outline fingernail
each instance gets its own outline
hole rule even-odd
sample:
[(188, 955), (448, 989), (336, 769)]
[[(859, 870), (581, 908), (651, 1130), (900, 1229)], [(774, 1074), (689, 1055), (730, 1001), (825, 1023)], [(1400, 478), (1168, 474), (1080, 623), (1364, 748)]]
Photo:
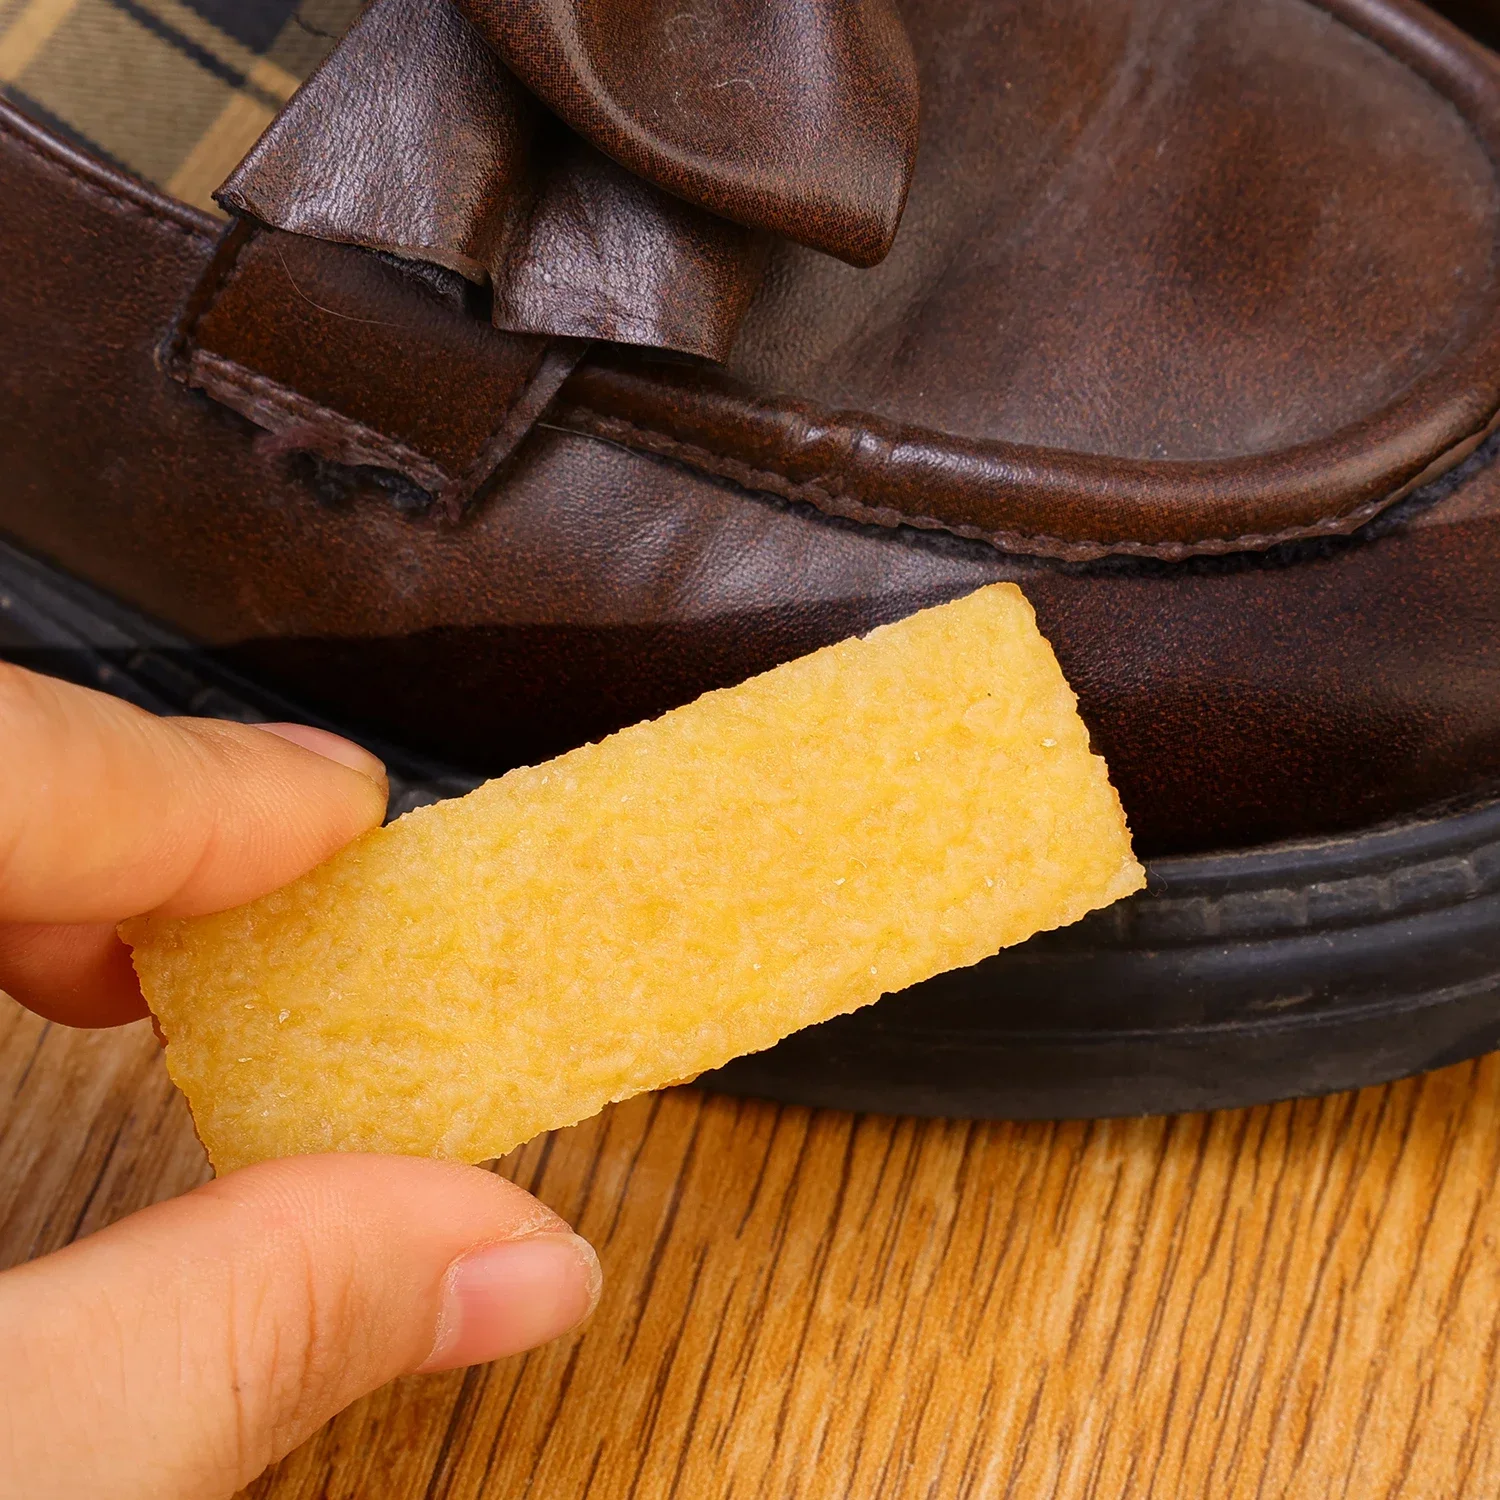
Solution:
[(441, 1317), (433, 1351), (418, 1369), (427, 1373), (476, 1364), (523, 1352), (555, 1339), (581, 1323), (595, 1307), (603, 1280), (597, 1256), (587, 1241), (572, 1233), (540, 1233), (474, 1250), (453, 1263), (446, 1275)]
[(362, 747), (336, 734), (308, 725), (293, 723), (261, 723), (254, 726), (381, 782), (386, 779), (386, 767), (380, 759)]

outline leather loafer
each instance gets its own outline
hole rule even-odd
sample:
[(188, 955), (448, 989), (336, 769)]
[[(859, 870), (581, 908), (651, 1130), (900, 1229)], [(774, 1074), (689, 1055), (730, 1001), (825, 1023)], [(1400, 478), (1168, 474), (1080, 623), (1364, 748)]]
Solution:
[[(975, 1113), (1078, 1113), (1196, 1107), (1362, 1082), (1484, 1049), (1500, 1040), (1500, 970), (1484, 819), (1500, 769), (1500, 60), (1412, 0), (901, 0), (798, 0), (757, 36), (725, 5), (658, 35), (621, 0), (583, 22), (564, 4), (375, 0), (224, 185), (228, 221), (144, 184), (23, 103), (0, 105), (0, 525), (19, 548), (13, 578), (118, 629), (126, 614), (192, 656), (196, 678), (285, 699), (454, 783), (552, 755), (830, 642), (995, 580), (1015, 580), (1034, 604), (1112, 774), (1176, 928), (1109, 917), (1063, 948), (1026, 945), (1032, 991), (1007, 968), (871, 1012), (878, 1019), (741, 1073), (741, 1087), (819, 1102)], [(993, 998), (1019, 983), (1030, 1027), (1137, 1032), (1157, 993), (1176, 1038), (1304, 1009), (1329, 1036), (1334, 1010), (1463, 1003), (1463, 1021), (1393, 1049), (1367, 1029), (1337, 1067), (1309, 1074), (1307, 1032), (1217, 1053), (1052, 1055), (1030, 1104), (1019, 1021), (960, 1087), (953, 1066)], [(1240, 1009), (1214, 1011), (1201, 968), (1131, 986), (1145, 955), (1303, 940), (1401, 918), (1412, 976), (1453, 939), (1408, 927), (1439, 907), (1472, 923), (1473, 972), (1360, 990), (1353, 951), (1317, 979), (1260, 958), (1213, 982)], [(1390, 872), (1459, 860), (1408, 910)], [(1258, 916), (1222, 906), (1253, 865)], [(1347, 921), (1305, 894), (1322, 882), (1359, 907)], [(1275, 917), (1267, 891), (1291, 892), (1301, 917)]]

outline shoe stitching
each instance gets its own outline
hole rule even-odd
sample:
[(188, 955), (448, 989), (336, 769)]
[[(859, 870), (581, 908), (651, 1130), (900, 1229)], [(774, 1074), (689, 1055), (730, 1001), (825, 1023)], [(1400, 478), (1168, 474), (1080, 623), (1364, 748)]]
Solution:
[[(551, 345), (545, 342), (519, 381), (514, 394), (499, 414), (487, 444), (456, 481), (430, 456), (305, 396), (289, 386), (225, 356), (214, 355), (194, 343), (198, 326), (239, 272), (243, 243), (223, 264), (213, 267), (210, 294), (168, 336), (165, 361), (176, 377), (212, 392), (208, 385), (186, 379), (186, 367), (199, 355), (209, 355), (217, 368), (211, 373), (216, 380), (276, 407), (289, 418), (304, 417), (309, 423), (325, 425), (328, 435), (341, 443), (352, 441), (391, 453), (393, 466), (427, 489), (436, 485), (463, 493), (460, 504), (482, 485), (494, 464), (479, 472), (493, 452), (498, 437), (538, 373)], [(24, 124), (0, 112), (0, 131), (22, 150), (48, 166), (60, 169), (84, 188), (104, 195), (126, 212), (167, 227), (200, 244), (214, 245), (214, 238), (206, 226), (194, 224), (172, 212), (169, 206), (151, 201), (146, 190), (89, 170), (85, 164), (31, 136)]]
[[(893, 528), (904, 524), (988, 542), (998, 548), (1071, 561), (1088, 561), (1110, 556), (1136, 556), (1170, 561), (1238, 550), (1260, 550), (1291, 541), (1348, 534), (1395, 502), (1400, 493), (1367, 501), (1350, 511), (1272, 533), (1244, 533), (1234, 537), (1201, 538), (1188, 542), (1103, 541), (1064, 538), (1049, 534), (987, 529), (887, 507), (874, 507), (848, 499), (815, 482), (794, 480), (777, 469), (758, 469), (742, 461), (621, 418), (611, 417), (578, 405), (567, 410), (600, 428), (629, 431), (642, 449), (672, 457), (751, 488), (810, 503), (832, 515)], [(31, 136), (17, 121), (0, 113), (0, 130), (29, 154), (65, 172), (84, 187), (103, 194), (127, 212), (167, 226), (200, 244), (214, 242), (204, 226), (189, 223), (129, 184), (86, 169), (85, 164)], [(247, 377), (292, 396), (324, 415), (332, 435), (341, 436), (344, 428), (373, 431), (288, 387), (220, 355), (216, 362), (232, 364)], [(190, 327), (173, 330), (187, 340), (233, 278), (243, 244), (225, 267), (211, 296), (198, 310)], [(536, 374), (547, 350), (545, 344), (497, 421), (495, 432), (505, 423)], [(436, 461), (381, 433), (383, 440), (436, 466)], [(453, 486), (465, 483), (484, 454), (480, 454)], [(1334, 19), (1348, 26), (1348, 19), (1334, 12)], [(603, 430), (587, 435), (610, 436)], [(186, 353), (184, 343), (173, 352)]]
[[(394, 469), (430, 491), (448, 480), (447, 472), (424, 454), (392, 437), (322, 405), (278, 381), (250, 369), (229, 358), (201, 348), (193, 351), (181, 379), (187, 384), (200, 388), (254, 422), (254, 414), (226, 396), (236, 394), (259, 406), (269, 406), (286, 420), (287, 426), (275, 430), (258, 421), (271, 438), (284, 440), (286, 451), (311, 451), (354, 467), (369, 465)], [(331, 439), (332, 453), (317, 441), (321, 438)]]
[(580, 435), (602, 438), (673, 459), (740, 484), (743, 488), (765, 491), (786, 500), (806, 502), (843, 519), (893, 528), (906, 525), (985, 542), (1001, 550), (1081, 563), (1113, 556), (1134, 556), (1169, 561), (1247, 550), (1262, 550), (1288, 542), (1351, 533), (1401, 498), (1401, 491), (1365, 502), (1349, 511), (1271, 533), (1250, 532), (1231, 537), (1209, 537), (1186, 541), (1092, 540), (1001, 529), (994, 530), (883, 506), (871, 506), (812, 481), (795, 480), (777, 469), (756, 467), (732, 456), (675, 438), (663, 432), (580, 405), (570, 405), (557, 415), (560, 421), (578, 420)]
[(196, 362), (206, 355), (213, 363), (211, 378), (263, 400), (290, 418), (298, 419), (304, 431), (325, 428), (325, 435), (339, 445), (351, 443), (390, 455), (390, 466), (436, 496), (448, 520), (455, 521), (500, 463), (496, 453), (508, 422), (537, 377), (555, 341), (545, 340), (518, 380), (510, 397), (496, 417), (487, 440), (461, 473), (455, 476), (434, 457), (395, 437), (372, 428), (229, 356), (206, 348), (197, 341), (200, 325), (243, 271), (242, 256), (259, 231), (238, 228), (250, 221), (239, 220), (229, 234), (242, 233), (238, 243), (221, 240), (221, 253), (206, 270), (181, 321), (167, 340), (167, 361), (176, 378), (214, 393), (213, 386), (191, 378)]
[(149, 188), (107, 176), (101, 171), (94, 171), (68, 153), (57, 149), (50, 141), (36, 139), (7, 110), (0, 113), (0, 131), (26, 152), (46, 164), (61, 170), (81, 185), (110, 199), (126, 212), (166, 226), (199, 243), (213, 244), (213, 233), (206, 225), (193, 223), (173, 212), (171, 205), (153, 200)]

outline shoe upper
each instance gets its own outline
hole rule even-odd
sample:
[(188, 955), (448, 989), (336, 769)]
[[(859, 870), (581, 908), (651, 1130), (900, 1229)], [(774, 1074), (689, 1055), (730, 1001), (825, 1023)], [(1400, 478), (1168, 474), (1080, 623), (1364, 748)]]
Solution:
[[(675, 207), (647, 220), (619, 165), (563, 173), (597, 253), (577, 263), (514, 255), (486, 229), (500, 275), (413, 257), (413, 245), (349, 243), (311, 222), (246, 221), (234, 232), (88, 158), (34, 118), (7, 114), (0, 138), (0, 334), (9, 364), (0, 397), (1, 523), (14, 536), (330, 713), (486, 771), (552, 753), (830, 640), (999, 577), (1021, 582), (1059, 653), (1148, 853), (1332, 831), (1491, 786), (1500, 775), (1500, 502), (1486, 438), (1499, 406), (1500, 64), (1428, 11), (1388, 0), (1255, 0), (1187, 5), (1159, 0), (913, 1), (900, 7), (921, 100), (920, 134), (899, 232), (878, 265), (853, 265), (763, 216), (684, 251)], [(326, 157), (330, 201), (396, 203), (348, 182), (386, 181), (401, 144), (371, 135), (366, 159)], [(662, 347), (671, 319), (713, 332), (718, 361)], [(644, 287), (637, 343), (622, 339), (621, 306)], [(560, 265), (577, 273), (567, 296), (532, 295)], [(293, 156), (280, 201), (300, 201)]]

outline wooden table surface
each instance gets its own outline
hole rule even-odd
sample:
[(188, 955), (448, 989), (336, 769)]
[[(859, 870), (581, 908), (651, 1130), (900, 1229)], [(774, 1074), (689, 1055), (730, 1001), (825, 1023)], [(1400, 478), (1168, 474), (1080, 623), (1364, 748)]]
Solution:
[[(635, 1101), (517, 1151), (501, 1168), (577, 1224), (602, 1252), (606, 1300), (587, 1329), (542, 1352), (472, 1371), (401, 1381), (351, 1409), (251, 1489), (256, 1500), (456, 1500), (460, 1497), (937, 1500), (1001, 1496), (1135, 1500), (1139, 1497), (1487, 1497), (1500, 1493), (1500, 1185), (1500, 1061), (1492, 1060), (1362, 1093), (1219, 1115), (1055, 1125), (916, 1121), (781, 1108), (680, 1089)], [(207, 1175), (202, 1157), (145, 1027), (94, 1035), (49, 1028), (0, 999), (0, 1265), (43, 1253)]]

